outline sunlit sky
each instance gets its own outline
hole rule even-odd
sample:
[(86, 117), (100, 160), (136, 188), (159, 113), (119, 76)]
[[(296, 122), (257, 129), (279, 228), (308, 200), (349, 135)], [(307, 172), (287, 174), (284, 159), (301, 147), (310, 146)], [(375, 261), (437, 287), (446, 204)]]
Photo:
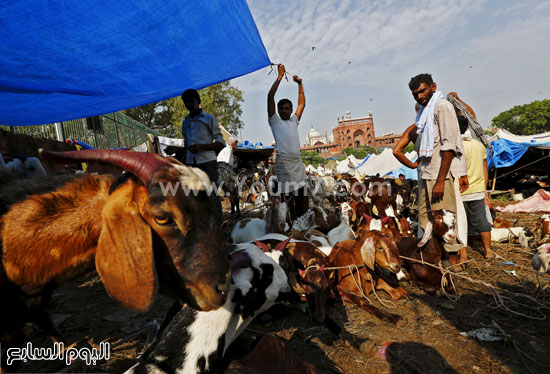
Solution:
[[(420, 73), (431, 73), (438, 86), (444, 93), (454, 91), (475, 110), (482, 125), (488, 127), (492, 118), (510, 107), (550, 97), (550, 1), (536, 0), (513, 1), (509, 0), (404, 1), (332, 0), (278, 1), (247, 0), (272, 63), (284, 63), (288, 71), (303, 78), (306, 97), (306, 107), (301, 121), (300, 140), (302, 145), (311, 126), (323, 133), (335, 126), (337, 115), (350, 111), (353, 118), (367, 116), (369, 111), (373, 112), (376, 137), (391, 132), (400, 133), (414, 121), (414, 102), (407, 84), (411, 77)], [(245, 125), (242, 135), (244, 139), (270, 144), (273, 140), (267, 121), (266, 95), (276, 76), (276, 71), (268, 75), (270, 69), (266, 68), (231, 81), (244, 92), (243, 119)], [(297, 85), (290, 79), (281, 83), (276, 100), (286, 97), (297, 103)]]

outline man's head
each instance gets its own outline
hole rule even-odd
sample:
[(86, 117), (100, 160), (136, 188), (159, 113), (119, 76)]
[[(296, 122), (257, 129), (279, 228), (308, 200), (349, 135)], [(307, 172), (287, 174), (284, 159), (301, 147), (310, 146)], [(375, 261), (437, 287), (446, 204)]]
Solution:
[(230, 136), (228, 140), (227, 144), (232, 145), (230, 146), (234, 149), (237, 148), (238, 143), (238, 139), (236, 137), (232, 136)]
[(414, 98), (420, 105), (425, 106), (427, 105), (433, 94), (437, 89), (437, 85), (433, 82), (431, 74), (421, 74), (410, 79), (409, 86)]
[(405, 180), (405, 175), (403, 174), (399, 174), (399, 179), (403, 181)]
[(279, 116), (284, 120), (288, 120), (292, 114), (293, 107), (292, 106), (292, 102), (288, 99), (285, 98), (280, 100), (277, 105), (278, 111)]
[(469, 123), (467, 118), (463, 116), (459, 116), (457, 117), (458, 121), (461, 135), (462, 134), (464, 134), (468, 128), (469, 127)]
[(193, 89), (187, 89), (182, 93), (181, 98), (185, 106), (189, 112), (194, 113), (192, 112), (197, 112), (200, 108), (201, 101), (200, 96), (197, 90)]

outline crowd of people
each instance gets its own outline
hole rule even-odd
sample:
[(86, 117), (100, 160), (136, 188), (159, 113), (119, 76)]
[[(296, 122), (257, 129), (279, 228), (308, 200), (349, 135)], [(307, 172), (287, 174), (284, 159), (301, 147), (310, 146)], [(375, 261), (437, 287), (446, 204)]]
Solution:
[[(456, 213), (458, 244), (451, 245), (445, 250), (460, 253), (460, 262), (466, 261), (468, 240), (477, 237), (481, 237), (485, 258), (494, 258), (495, 254), (491, 250), (490, 234), (492, 223), (488, 208), (490, 201), (487, 191), (488, 176), (486, 146), (482, 143), (477, 131), (471, 131), (472, 126), (476, 123), (474, 110), (459, 98), (456, 92), (451, 92), (446, 96), (439, 91), (430, 74), (420, 74), (410, 79), (409, 88), (416, 103), (416, 117), (414, 123), (407, 128), (393, 150), (395, 156), (404, 166), (418, 170), (419, 190), (419, 236), (426, 230), (434, 210), (445, 209)], [(278, 179), (278, 191), (284, 199), (290, 201), (290, 214), (293, 219), (305, 213), (308, 207), (306, 172), (300, 157), (299, 123), (305, 107), (305, 98), (302, 79), (294, 74), (293, 79), (298, 85), (298, 103), (294, 112), (292, 101), (284, 97), (275, 104), (275, 95), (286, 72), (284, 65), (279, 64), (277, 77), (267, 96), (267, 120), (276, 143), (275, 173)], [(185, 164), (196, 167), (204, 171), (212, 181), (225, 180), (234, 175), (234, 164), (233, 151), (237, 146), (238, 140), (232, 136), (226, 145), (215, 117), (202, 111), (199, 93), (191, 88), (182, 94), (182, 99), (189, 112), (182, 125), (182, 132), (186, 145)], [(419, 157), (414, 163), (405, 156), (404, 148), (412, 142)], [(214, 198), (215, 210), (221, 220), (222, 212), (219, 198)]]

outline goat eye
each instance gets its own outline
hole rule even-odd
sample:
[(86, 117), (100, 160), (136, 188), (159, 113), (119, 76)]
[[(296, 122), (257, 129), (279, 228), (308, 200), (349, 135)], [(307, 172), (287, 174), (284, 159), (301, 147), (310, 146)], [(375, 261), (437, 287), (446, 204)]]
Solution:
[(166, 225), (172, 222), (171, 218), (167, 216), (158, 216), (154, 218), (155, 222), (160, 225)]
[(381, 251), (385, 250), (381, 247), (375, 248), (379, 251)]

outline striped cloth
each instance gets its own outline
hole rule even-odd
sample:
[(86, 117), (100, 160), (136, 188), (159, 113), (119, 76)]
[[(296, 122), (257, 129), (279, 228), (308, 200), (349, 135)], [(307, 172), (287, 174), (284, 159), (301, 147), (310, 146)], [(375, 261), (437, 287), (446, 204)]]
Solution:
[(478, 122), (471, 114), (461, 102), (457, 100), (454, 96), (447, 95), (447, 100), (467, 119), (469, 123), (469, 127), (472, 137), (477, 140), (481, 142), (486, 148), (490, 148), (490, 145), (483, 133), (484, 131), (480, 124)]

